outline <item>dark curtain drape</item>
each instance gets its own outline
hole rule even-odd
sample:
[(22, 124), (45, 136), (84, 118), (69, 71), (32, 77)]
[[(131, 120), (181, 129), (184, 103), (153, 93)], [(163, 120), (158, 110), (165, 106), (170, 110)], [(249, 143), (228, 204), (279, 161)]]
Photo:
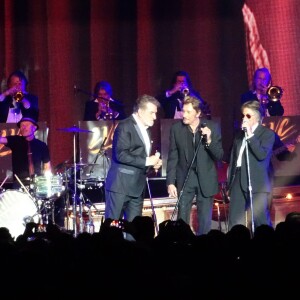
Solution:
[[(232, 0), (223, 1), (217, 0), (143, 0), (139, 1), (129, 0), (0, 0), (0, 58), (2, 90), (8, 76), (15, 69), (22, 69), (29, 78), (29, 91), (39, 96), (40, 121), (46, 121), (49, 128), (49, 143), (53, 165), (72, 157), (73, 149), (73, 138), (72, 133), (63, 132), (56, 129), (73, 126), (83, 119), (85, 101), (90, 100), (95, 83), (101, 80), (106, 80), (112, 84), (114, 97), (123, 101), (127, 115), (131, 114), (134, 101), (139, 95), (147, 93), (155, 96), (169, 86), (173, 73), (178, 70), (186, 70), (191, 76), (193, 85), (210, 105), (213, 117), (220, 118), (222, 127), (225, 152), (230, 148), (233, 132), (234, 122), (239, 114), (239, 95), (248, 89), (248, 82), (246, 60), (245, 36), (242, 12), (244, 1)], [(159, 119), (153, 129), (155, 147), (159, 149), (160, 133), (160, 124)], [(75, 93), (74, 86), (81, 89)]]

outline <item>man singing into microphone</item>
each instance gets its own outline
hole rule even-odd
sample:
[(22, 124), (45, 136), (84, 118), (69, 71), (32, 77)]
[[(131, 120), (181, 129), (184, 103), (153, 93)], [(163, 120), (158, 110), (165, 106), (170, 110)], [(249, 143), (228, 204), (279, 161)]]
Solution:
[(195, 229), (197, 235), (207, 234), (210, 230), (211, 226), (213, 203), (213, 196), (218, 193), (218, 180), (217, 175), (216, 162), (223, 159), (223, 152), (221, 134), (219, 124), (211, 120), (206, 119), (202, 117), (202, 104), (199, 99), (193, 96), (187, 96), (184, 101), (182, 110), (183, 114), (182, 120), (173, 124), (170, 130), (170, 142), (167, 163), (167, 176), (166, 180), (169, 196), (178, 198), (178, 211), (177, 218), (182, 220), (190, 225), (190, 215), (194, 197), (196, 197), (198, 228)]
[[(268, 203), (268, 196), (272, 189), (270, 174), (270, 162), (272, 154), (272, 150), (275, 139), (275, 133), (270, 129), (262, 125), (262, 113), (260, 103), (254, 100), (246, 102), (241, 106), (242, 118), (241, 130), (236, 135), (233, 144), (228, 171), (228, 193), (230, 198), (229, 213), (229, 231), (235, 224), (241, 224), (246, 226), (253, 225), (250, 227), (255, 228), (263, 224), (271, 225), (270, 213)], [(253, 223), (251, 223), (252, 219), (251, 208), (253, 209)]]

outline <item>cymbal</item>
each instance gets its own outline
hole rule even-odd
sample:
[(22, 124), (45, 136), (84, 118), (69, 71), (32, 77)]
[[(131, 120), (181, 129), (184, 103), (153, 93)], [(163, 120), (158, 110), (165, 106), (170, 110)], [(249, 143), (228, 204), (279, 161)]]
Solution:
[(67, 132), (77, 132), (75, 133), (79, 132), (77, 133), (82, 132), (92, 132), (90, 133), (94, 132), (89, 130), (83, 129), (82, 129), (74, 125), (74, 126), (67, 128), (59, 128), (56, 130)]

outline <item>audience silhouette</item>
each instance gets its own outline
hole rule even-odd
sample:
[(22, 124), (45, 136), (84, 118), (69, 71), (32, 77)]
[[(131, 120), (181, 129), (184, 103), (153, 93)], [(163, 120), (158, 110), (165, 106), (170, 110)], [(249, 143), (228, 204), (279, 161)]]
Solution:
[[(5, 274), (3, 281), (3, 289), (10, 293), (12, 299), (18, 299), (26, 294), (45, 299), (63, 299), (85, 294), (85, 297), (108, 296), (113, 300), (124, 296), (129, 287), (134, 281), (133, 297), (166, 297), (174, 299), (193, 299), (196, 286), (200, 295), (209, 295), (209, 299), (239, 298), (244, 293), (251, 297), (265, 291), (271, 297), (283, 291), (286, 296), (292, 293), (292, 286), (297, 283), (297, 278), (293, 275), (300, 265), (299, 253), (300, 247), (300, 212), (292, 212), (287, 215), (285, 221), (279, 222), (275, 228), (265, 225), (260, 225), (253, 234), (245, 225), (235, 225), (227, 233), (214, 229), (204, 235), (196, 236), (188, 225), (182, 220), (165, 220), (159, 224), (159, 232), (155, 236), (155, 227), (152, 218), (147, 216), (137, 217), (131, 222), (107, 219), (102, 223), (99, 231), (92, 234), (84, 232), (74, 237), (73, 232), (67, 232), (52, 224), (46, 227), (44, 231), (39, 232), (35, 223), (28, 223), (23, 234), (14, 240), (6, 227), (0, 228), (0, 253), (2, 274)], [(130, 232), (135, 240), (129, 241), (124, 237), (124, 232)]]

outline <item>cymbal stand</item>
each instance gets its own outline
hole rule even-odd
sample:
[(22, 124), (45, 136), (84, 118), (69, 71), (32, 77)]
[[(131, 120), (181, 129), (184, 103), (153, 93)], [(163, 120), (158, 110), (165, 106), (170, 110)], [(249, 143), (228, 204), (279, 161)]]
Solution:
[(66, 187), (64, 196), (65, 202), (65, 208), (66, 226), (65, 226), (67, 230), (70, 230), (69, 225), (70, 227), (69, 221), (70, 217), (69, 213), (70, 203), (70, 199), (69, 194), (70, 190), (69, 185), (69, 181), (67, 171), (67, 167), (65, 164), (64, 169), (65, 167), (64, 171), (65, 181)]
[[(83, 203), (84, 199), (82, 191), (85, 187), (85, 186), (82, 181), (81, 175), (79, 181), (78, 185), (78, 189), (80, 190), (79, 198), (78, 196), (79, 204), (78, 206), (79, 210), (79, 231), (80, 233), (84, 232), (84, 228), (83, 213)], [(76, 181), (74, 184), (77, 185)], [(80, 172), (81, 174), (81, 169)]]
[(76, 134), (74, 131), (73, 142), (73, 149), (74, 167), (74, 184), (73, 203), (73, 223), (74, 237), (76, 237), (78, 233), (77, 226), (77, 200), (76, 196), (77, 194), (77, 176), (76, 155)]

